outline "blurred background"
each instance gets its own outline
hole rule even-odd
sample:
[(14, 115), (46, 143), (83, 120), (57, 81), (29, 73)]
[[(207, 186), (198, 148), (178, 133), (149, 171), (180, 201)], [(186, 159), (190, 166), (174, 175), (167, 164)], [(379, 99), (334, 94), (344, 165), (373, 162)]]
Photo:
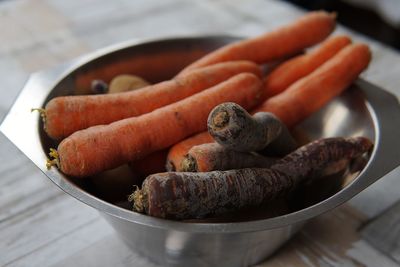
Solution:
[(286, 0), (289, 2), (308, 10), (317, 10), (322, 9), (335, 12), (338, 14), (337, 21), (355, 31), (359, 32), (388, 45), (400, 51), (400, 0)]

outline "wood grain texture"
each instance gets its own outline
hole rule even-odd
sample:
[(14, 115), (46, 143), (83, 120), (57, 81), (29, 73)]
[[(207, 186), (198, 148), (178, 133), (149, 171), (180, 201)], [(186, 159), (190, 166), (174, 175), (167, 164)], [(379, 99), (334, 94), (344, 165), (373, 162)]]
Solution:
[(370, 243), (373, 247), (387, 255), (388, 255), (399, 263), (400, 263), (400, 202), (397, 202), (391, 207), (387, 210), (381, 214), (375, 219), (370, 222), (362, 229), (361, 234), (362, 238)]
[(64, 194), (52, 198), (48, 198), (47, 201), (33, 207), (3, 221), (0, 226), (0, 235), (5, 242), (0, 242), (0, 250), (3, 255), (0, 258), (0, 265), (4, 265), (9, 264), (46, 247), (52, 243), (69, 234), (80, 229), (84, 226), (98, 219), (98, 213), (93, 209)]
[(37, 170), (37, 168), (2, 135), (0, 135), (0, 162), (6, 163), (0, 165), (0, 227), (1, 229), (8, 219), (9, 220), (15, 216), (51, 199), (62, 194), (61, 190), (57, 189), (48, 179), (44, 177), (42, 173)]
[[(259, 265), (261, 267), (283, 266), (324, 266), (335, 267), (333, 266), (370, 267), (377, 266), (376, 262), (367, 257), (359, 257), (359, 255), (365, 255), (375, 250), (366, 244), (360, 245), (356, 245), (359, 239), (359, 235), (357, 229), (365, 219), (365, 216), (359, 213), (350, 207), (345, 205), (336, 209), (334, 212), (328, 213), (316, 218), (306, 225), (303, 230), (296, 235), (291, 242), (286, 245), (271, 258), (264, 263)], [(382, 254), (375, 252), (375, 255), (382, 264), (385, 262), (389, 265), (380, 265), (383, 266), (397, 266), (397, 264), (383, 256)], [(351, 250), (352, 256), (348, 255)]]
[[(36, 266), (46, 267), (51, 266), (86, 266), (84, 261), (101, 262), (101, 266), (106, 266), (104, 259), (99, 259), (99, 256), (104, 257), (105, 253), (99, 253), (99, 251), (108, 251), (114, 255), (106, 255), (115, 261), (119, 261), (120, 252), (116, 253), (114, 251), (125, 251), (125, 255), (129, 255), (130, 250), (120, 241), (114, 233), (111, 227), (107, 225), (106, 221), (97, 217), (80, 226), (76, 230), (70, 231), (54, 240), (12, 261), (7, 265), (12, 266), (30, 266), (31, 263), (35, 263)], [(103, 249), (96, 249), (98, 243), (103, 244)], [(94, 249), (91, 255), (87, 254), (87, 251)], [(73, 261), (81, 262), (78, 264), (72, 264)], [(108, 240), (118, 239), (113, 243)], [(69, 263), (65, 265), (63, 262)]]
[[(0, 30), (2, 38), (0, 45), (0, 118), (4, 116), (31, 72), (51, 67), (102, 47), (123, 41), (146, 38), (157, 38), (180, 35), (229, 34), (240, 36), (253, 36), (289, 22), (304, 12), (284, 2), (269, 0), (254, 0), (186, 1), (182, 0), (150, 1), (136, 1), (124, 0), (108, 1), (20, 0), (16, 1), (0, 1)], [(146, 260), (132, 252), (122, 243), (109, 225), (99, 216), (97, 212), (60, 191), (15, 148), (4, 136), (0, 136), (0, 266), (154, 266)], [(397, 170), (351, 201), (354, 207), (344, 206), (313, 221), (289, 243), (271, 258), (258, 266), (398, 266), (396, 263), (362, 240), (356, 231), (368, 218), (378, 214), (399, 199), (398, 191), (400, 187)], [(367, 41), (371, 46), (374, 56), (371, 66), (362, 76), (366, 79), (400, 96), (400, 56), (396, 51), (339, 26), (335, 33), (349, 33), (357, 41)]]
[[(101, 266), (126, 267), (124, 266), (147, 267), (161, 267), (151, 262), (132, 251), (114, 234), (109, 234), (91, 245), (86, 247), (67, 258), (53, 265), (55, 267), (83, 266), (88, 267), (95, 267), (99, 266), (99, 261)], [(100, 250), (103, 253), (99, 253)]]

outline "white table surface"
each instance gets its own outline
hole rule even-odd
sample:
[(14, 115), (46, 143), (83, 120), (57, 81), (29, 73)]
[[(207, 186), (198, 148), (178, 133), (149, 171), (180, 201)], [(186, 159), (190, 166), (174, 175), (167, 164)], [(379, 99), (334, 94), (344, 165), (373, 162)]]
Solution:
[[(19, 1), (0, 1), (0, 118), (6, 114), (30, 73), (49, 68), (102, 47), (127, 40), (146, 38), (157, 38), (180, 35), (227, 34), (242, 36), (254, 36), (288, 22), (305, 12), (285, 2), (269, 0), (218, 0), (193, 1), (177, 0), (153, 1), (132, 1), (128, 0), (106, 1), (19, 0)], [(96, 211), (65, 194), (55, 186), (20, 152), (2, 135), (0, 135), (0, 266), (155, 266), (145, 259), (130, 251), (118, 238), (112, 229), (99, 215)], [(400, 266), (389, 258), (376, 250), (360, 238), (357, 229), (364, 223), (400, 199), (400, 171), (397, 169), (363, 192), (349, 203), (312, 221), (291, 241), (274, 256), (259, 265), (262, 266)], [(400, 53), (385, 46), (339, 26), (334, 33), (348, 33), (357, 41), (367, 42), (373, 50), (373, 61), (362, 77), (399, 96), (400, 92)]]

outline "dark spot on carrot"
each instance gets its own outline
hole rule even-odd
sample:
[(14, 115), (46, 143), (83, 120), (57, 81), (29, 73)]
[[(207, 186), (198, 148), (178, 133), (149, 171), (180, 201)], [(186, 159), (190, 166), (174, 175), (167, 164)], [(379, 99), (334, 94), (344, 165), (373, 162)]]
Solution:
[(179, 113), (178, 111), (175, 111), (174, 115), (175, 117), (178, 121), (182, 121), (182, 117)]

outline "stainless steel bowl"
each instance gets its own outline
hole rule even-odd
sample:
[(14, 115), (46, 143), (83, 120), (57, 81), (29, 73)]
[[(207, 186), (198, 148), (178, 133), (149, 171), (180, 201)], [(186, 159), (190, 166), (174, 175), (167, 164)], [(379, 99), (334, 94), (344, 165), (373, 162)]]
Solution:
[(152, 82), (156, 82), (171, 77), (187, 64), (204, 54), (236, 39), (235, 37), (197, 37), (127, 43), (102, 50), (49, 71), (33, 74), (27, 82), (1, 126), (1, 131), (58, 186), (67, 193), (99, 211), (114, 228), (121, 238), (134, 250), (144, 255), (155, 262), (165, 265), (180, 266), (247, 266), (259, 262), (267, 257), (286, 241), (310, 219), (330, 210), (347, 201), (400, 164), (400, 158), (397, 157), (400, 144), (396, 139), (400, 134), (400, 107), (396, 98), (391, 94), (360, 79), (348, 90), (319, 112), (297, 127), (297, 131), (301, 132), (311, 139), (332, 136), (347, 136), (364, 135), (374, 140), (375, 146), (368, 163), (361, 173), (343, 188), (339, 188), (315, 202), (293, 208), (289, 213), (271, 218), (249, 217), (241, 221), (229, 222), (182, 222), (159, 219), (136, 213), (120, 206), (97, 191), (93, 179), (77, 180), (66, 176), (54, 168), (47, 170), (45, 166), (48, 149), (57, 145), (43, 132), (39, 115), (30, 113), (30, 108), (44, 106), (47, 101), (55, 96), (80, 93), (84, 93), (91, 79), (100, 78), (107, 80), (120, 73), (134, 73)]

